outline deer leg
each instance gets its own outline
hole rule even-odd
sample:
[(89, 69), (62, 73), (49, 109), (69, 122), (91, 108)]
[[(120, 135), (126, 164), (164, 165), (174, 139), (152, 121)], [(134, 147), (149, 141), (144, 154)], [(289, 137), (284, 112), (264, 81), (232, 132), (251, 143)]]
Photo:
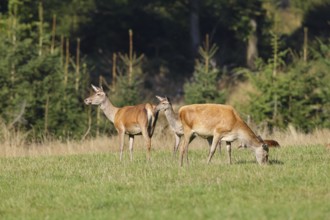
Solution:
[(133, 147), (134, 139), (134, 135), (129, 135), (129, 144), (130, 156), (130, 160), (133, 161)]
[(188, 152), (188, 146), (195, 137), (195, 136), (191, 134), (193, 133), (189, 133), (188, 135), (184, 136), (184, 139), (181, 144), (180, 153), (180, 166), (183, 166), (183, 159), (185, 153), (186, 155), (186, 160), (188, 165), (189, 165)]
[(220, 156), (221, 154), (221, 140), (219, 140), (218, 145), (219, 151)]
[(192, 135), (190, 132), (188, 133), (185, 135), (184, 134), (184, 138), (181, 144), (180, 151), (180, 165), (182, 168), (183, 164), (183, 158), (185, 153), (187, 153), (186, 148), (188, 148), (188, 146)]
[(209, 155), (210, 153), (213, 139), (213, 137), (208, 137), (207, 140), (209, 147)]
[[(185, 149), (186, 153), (186, 159), (187, 165), (189, 165), (188, 150), (188, 145)], [(193, 138), (194, 140), (196, 136), (194, 135), (192, 135), (189, 140), (189, 145), (193, 140)]]
[(120, 161), (122, 161), (123, 152), (124, 144), (124, 135), (125, 135), (124, 131), (118, 131), (119, 142), (120, 148)]
[(228, 155), (228, 163), (231, 164), (231, 142), (226, 142), (226, 146)]
[(146, 139), (147, 153), (147, 159), (149, 162), (150, 158), (151, 144), (151, 138), (148, 136)]
[(220, 136), (216, 135), (214, 136), (213, 137), (212, 144), (210, 150), (208, 158), (207, 163), (211, 163), (210, 162), (215, 152), (217, 146), (220, 140)]
[(173, 156), (175, 156), (177, 151), (178, 151), (178, 149), (180, 141), (180, 135), (179, 137), (176, 133), (175, 135), (175, 143), (173, 151)]
[(144, 129), (142, 129), (142, 136), (144, 137), (147, 153), (146, 151), (146, 156), (147, 160), (150, 160), (151, 143), (151, 139), (146, 128)]

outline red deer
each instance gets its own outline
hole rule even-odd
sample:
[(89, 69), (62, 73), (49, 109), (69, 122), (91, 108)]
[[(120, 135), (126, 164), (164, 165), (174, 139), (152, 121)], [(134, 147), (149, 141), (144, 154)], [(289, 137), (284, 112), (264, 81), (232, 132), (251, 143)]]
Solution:
[[(231, 163), (231, 143), (237, 139), (248, 146), (251, 146), (255, 153), (256, 159), (259, 164), (264, 164), (268, 162), (268, 146), (259, 138), (255, 134), (249, 127), (240, 117), (233, 107), (228, 105), (214, 104), (195, 104), (183, 106), (179, 110), (179, 118), (182, 124), (184, 133), (184, 139), (180, 149), (180, 165), (183, 166), (183, 157), (186, 152), (188, 155), (188, 145), (197, 135), (207, 139), (210, 146), (209, 156), (206, 163), (210, 163), (212, 156), (213, 156), (217, 146), (220, 141), (226, 141), (229, 163)], [(188, 156), (187, 161), (188, 163)]]
[(174, 111), (171, 103), (169, 98), (168, 97), (164, 97), (156, 96), (156, 98), (160, 101), (158, 105), (155, 107), (155, 111), (159, 112), (160, 111), (164, 111), (164, 113), (170, 127), (174, 133), (175, 139), (175, 143), (173, 151), (173, 156), (177, 152), (181, 137), (183, 136), (183, 128), (181, 122), (178, 118), (178, 116)]
[[(155, 111), (159, 112), (160, 111), (164, 111), (165, 116), (171, 129), (174, 133), (175, 139), (175, 144), (173, 150), (173, 155), (175, 155), (178, 150), (179, 145), (181, 138), (183, 135), (183, 128), (181, 122), (178, 117), (178, 114), (174, 112), (174, 110), (171, 102), (169, 98), (168, 97), (164, 97), (156, 96), (156, 98), (160, 101), (158, 105), (156, 105), (155, 110)], [(220, 142), (219, 145), (220, 147)]]
[(120, 160), (122, 160), (122, 157), (124, 145), (124, 137), (126, 133), (129, 137), (129, 141), (130, 159), (133, 160), (133, 144), (135, 135), (142, 135), (145, 141), (147, 152), (146, 156), (149, 161), (150, 157), (151, 143), (151, 138), (153, 134), (158, 115), (158, 112), (154, 112), (154, 106), (148, 103), (131, 106), (127, 106), (119, 108), (114, 106), (111, 102), (107, 97), (102, 87), (100, 88), (93, 85), (91, 86), (95, 92), (94, 94), (84, 100), (85, 104), (100, 105), (100, 109), (104, 112), (105, 116), (113, 123), (118, 133), (119, 138), (120, 152)]

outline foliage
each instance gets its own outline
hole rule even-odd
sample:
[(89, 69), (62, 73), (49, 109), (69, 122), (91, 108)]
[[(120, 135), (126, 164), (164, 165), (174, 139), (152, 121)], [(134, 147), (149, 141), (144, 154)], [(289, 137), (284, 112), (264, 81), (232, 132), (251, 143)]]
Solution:
[[(324, 127), (329, 128), (330, 125), (327, 119), (330, 109), (330, 90), (328, 69), (330, 68), (328, 60), (330, 45), (321, 43), (321, 51), (314, 51), (314, 60), (306, 62), (300, 59), (296, 60), (292, 65), (285, 67), (279, 70), (279, 65), (275, 68), (277, 71), (275, 76), (274, 73), (274, 60), (270, 60), (268, 63), (259, 65), (259, 70), (255, 73), (250, 73), (249, 76), (251, 81), (257, 90), (257, 93), (250, 94), (251, 101), (247, 107), (253, 118), (258, 124), (265, 120), (270, 128), (276, 127), (285, 128), (288, 124), (292, 124), (296, 127), (298, 127), (305, 131), (309, 131), (317, 127)], [(277, 62), (282, 63), (284, 53), (279, 53)]]
[(113, 103), (117, 106), (120, 107), (128, 105), (135, 105), (141, 103), (144, 99), (140, 95), (142, 90), (143, 80), (142, 78), (135, 76), (134, 75), (130, 83), (129, 76), (127, 75), (123, 75), (118, 77), (117, 78), (117, 82), (115, 86), (114, 91), (110, 91), (110, 98)]
[(192, 79), (184, 84), (184, 88), (185, 102), (189, 104), (194, 103), (224, 103), (224, 93), (220, 91), (218, 87), (218, 79), (220, 72), (218, 68), (211, 65), (211, 61), (218, 49), (214, 43), (210, 49), (208, 41), (208, 36), (204, 46), (199, 48), (199, 52), (201, 59), (196, 61), (195, 70), (193, 74)]
[[(80, 73), (81, 75), (79, 79), (80, 87), (75, 87), (75, 83), (77, 76), (72, 65), (67, 66), (68, 70), (67, 72), (64, 67), (60, 49), (59, 47), (51, 53), (49, 49), (51, 43), (50, 34), (45, 33), (44, 36), (36, 35), (33, 26), (21, 22), (20, 17), (13, 13), (9, 16), (3, 18), (6, 24), (0, 37), (0, 54), (1, 58), (0, 65), (0, 81), (1, 85), (0, 96), (0, 108), (2, 109), (0, 117), (6, 124), (10, 124), (13, 128), (33, 131), (30, 138), (39, 138), (45, 135), (53, 135), (57, 137), (77, 137), (86, 129), (84, 109), (82, 102), (84, 92), (81, 85), (86, 77), (86, 71)], [(40, 38), (43, 40), (42, 49), (39, 43)], [(13, 3), (13, 8), (20, 8)], [(67, 74), (67, 82), (65, 82), (65, 74)], [(12, 9), (18, 11), (18, 9)]]
[[(88, 58), (80, 59), (83, 63), (87, 62), (96, 72), (91, 75), (94, 81), (97, 76), (108, 72), (109, 64), (105, 68), (101, 60), (108, 60), (107, 55), (127, 49), (126, 34), (128, 29), (135, 30), (136, 49), (147, 56), (143, 71), (140, 58), (132, 53), (122, 56), (117, 69), (121, 71), (116, 84), (112, 89), (110, 96), (118, 106), (140, 103), (147, 91), (142, 89), (146, 86), (145, 79), (155, 87), (164, 85), (154, 84), (163, 66), (168, 72), (168, 80), (181, 80), (193, 73), (191, 80), (184, 85), (187, 103), (198, 102), (224, 102), (225, 94), (217, 89), (221, 68), (227, 69), (230, 76), (234, 67), (245, 65), (246, 59), (246, 41), (251, 31), (251, 19), (257, 22), (258, 50), (260, 58), (269, 62), (260, 62), (259, 69), (251, 78), (258, 90), (258, 94), (252, 96), (251, 105), (246, 108), (258, 122), (266, 120), (270, 127), (277, 126), (283, 127), (290, 122), (307, 131), (317, 126), (329, 127), (329, 120), (325, 120), (325, 116), (329, 114), (329, 87), (325, 82), (329, 82), (328, 45), (324, 40), (329, 37), (328, 20), (329, 0), (290, 1), (289, 10), (277, 8), (287, 14), (299, 12), (296, 29), (290, 31), (290, 36), (285, 36), (280, 40), (285, 49), (290, 42), (299, 52), (304, 40), (303, 29), (308, 27), (308, 63), (285, 56), (272, 57), (270, 29), (273, 21), (264, 4), (279, 5), (279, 0), (267, 2), (259, 0), (246, 1), (242, 0), (212, 0), (198, 1), (197, 13), (200, 25), (200, 34), (210, 33), (210, 39), (222, 48), (212, 59), (217, 66), (211, 66), (211, 59), (205, 59), (201, 52), (201, 59), (194, 64), (189, 37), (190, 21), (193, 9), (190, 5), (191, 1), (159, 0), (145, 0), (141, 1), (129, 0), (49, 0), (45, 1), (25, 0), (4, 0), (0, 6), (0, 96), (1, 120), (13, 130), (23, 128), (23, 132), (30, 131), (29, 135), (38, 137), (48, 134), (58, 137), (71, 136), (78, 137), (86, 130), (87, 124), (86, 109), (82, 103), (86, 93), (87, 69), (82, 72), (79, 81), (79, 86), (75, 87), (77, 67), (72, 56), (64, 60), (65, 43), (59, 40), (64, 36), (71, 38), (69, 52), (75, 51), (74, 37), (80, 37), (82, 54), (88, 54)], [(51, 28), (56, 14), (55, 44), (53, 45)], [(317, 38), (321, 39), (320, 45), (311, 46)], [(134, 63), (134, 71), (130, 72), (129, 62)], [(62, 83), (67, 75), (69, 83)], [(316, 50), (310, 53), (312, 46)], [(277, 73), (274, 77), (274, 65)], [(90, 114), (95, 114), (95, 107)], [(51, 50), (52, 45), (56, 50)], [(303, 105), (303, 109), (298, 108)]]
[(142, 62), (144, 55), (137, 56), (133, 51), (133, 31), (129, 29), (129, 50), (128, 54), (119, 54), (121, 61), (119, 69), (120, 71), (120, 76), (114, 79), (116, 82), (113, 88), (114, 92), (111, 96), (111, 100), (117, 105), (119, 106), (132, 105), (136, 105), (144, 99), (141, 97), (142, 91), (143, 79), (144, 75), (141, 66), (142, 66)]

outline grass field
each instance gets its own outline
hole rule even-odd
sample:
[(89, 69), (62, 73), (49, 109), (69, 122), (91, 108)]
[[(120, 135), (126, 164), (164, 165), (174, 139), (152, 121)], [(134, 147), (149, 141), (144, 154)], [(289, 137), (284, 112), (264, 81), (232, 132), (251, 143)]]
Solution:
[[(145, 159), (145, 152), (142, 146), (137, 146), (134, 153), (134, 162), (129, 162), (127, 149), (125, 153), (124, 161), (120, 162), (116, 150), (100, 150), (95, 152), (65, 153), (61, 152), (56, 155), (50, 150), (44, 150), (50, 154), (42, 153), (38, 156), (33, 152), (29, 155), (4, 156), (0, 158), (0, 219), (330, 219), (330, 174), (329, 169), (330, 151), (322, 145), (286, 146), (279, 149), (270, 149), (270, 164), (266, 166), (258, 166), (253, 155), (248, 149), (233, 149), (233, 165), (227, 165), (227, 156), (225, 151), (215, 155), (210, 165), (206, 165), (207, 147), (191, 147), (189, 153), (190, 165), (179, 169), (177, 158), (173, 158), (168, 148), (155, 147), (152, 152), (152, 159), (149, 163)], [(80, 147), (67, 144), (62, 148), (73, 148), (69, 152), (75, 152), (74, 148)], [(202, 144), (206, 146), (206, 142), (196, 141), (196, 145)], [(97, 143), (91, 141), (89, 150)], [(10, 147), (5, 151), (9, 154)]]

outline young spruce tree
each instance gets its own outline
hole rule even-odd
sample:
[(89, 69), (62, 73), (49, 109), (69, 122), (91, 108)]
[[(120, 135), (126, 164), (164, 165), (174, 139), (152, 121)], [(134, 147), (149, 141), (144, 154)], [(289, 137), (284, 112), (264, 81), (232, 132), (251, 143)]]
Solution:
[(211, 61), (218, 49), (218, 48), (214, 43), (210, 48), (208, 36), (207, 34), (204, 46), (199, 48), (200, 59), (196, 61), (195, 70), (192, 77), (189, 81), (184, 84), (184, 95), (186, 104), (199, 103), (224, 103), (225, 99), (224, 92), (221, 92), (218, 87), (218, 78), (220, 74), (219, 69), (211, 65)]

